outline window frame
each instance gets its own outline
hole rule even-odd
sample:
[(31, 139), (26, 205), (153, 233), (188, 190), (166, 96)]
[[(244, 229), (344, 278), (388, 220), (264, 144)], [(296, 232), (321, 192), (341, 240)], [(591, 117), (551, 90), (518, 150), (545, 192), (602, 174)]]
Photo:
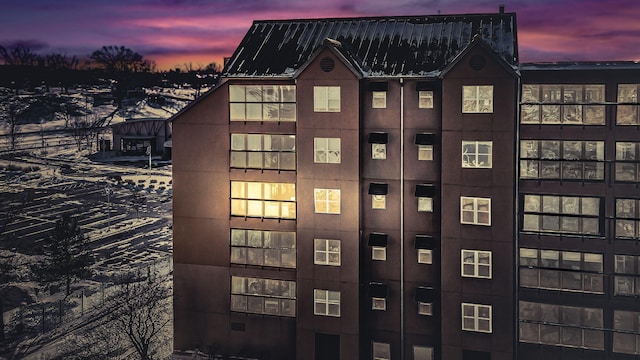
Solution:
[[(468, 331), (486, 333), (492, 333), (492, 305), (469, 303), (464, 303), (464, 301), (461, 305), (462, 315), (462, 327), (461, 327), (463, 331)], [(484, 330), (480, 328), (480, 321), (485, 321), (488, 325), (488, 330)], [(469, 319), (473, 320), (473, 326), (469, 327), (465, 325), (465, 320)], [(480, 311), (481, 309), (488, 310), (488, 317), (485, 316), (481, 316)], [(473, 314), (471, 315), (466, 314), (465, 309), (473, 309)]]
[(419, 144), (417, 145), (418, 149), (418, 161), (433, 161), (433, 159), (434, 145), (430, 144)]
[(375, 210), (385, 210), (386, 208), (386, 199), (387, 195), (385, 194), (372, 194), (371, 197), (371, 208)]
[(387, 259), (387, 250), (386, 246), (371, 246), (371, 259), (377, 261), (386, 261)]
[[(492, 162), (493, 141), (484, 141), (466, 140), (462, 141), (461, 164), (462, 168), (469, 168), (488, 169), (492, 168)], [(480, 147), (485, 145), (489, 149), (488, 153), (480, 153)], [(466, 148), (467, 147), (472, 146), (474, 151), (473, 153), (465, 153)], [(483, 165), (483, 163), (479, 161), (480, 157), (486, 158), (488, 163)], [(465, 162), (465, 158), (472, 158), (472, 159)]]
[[(296, 233), (288, 231), (276, 231), (249, 229), (230, 228), (230, 264), (234, 264), (281, 268), (286, 268), (297, 269), (297, 256)], [(292, 243), (283, 245), (285, 243), (282, 238), (283, 233), (291, 237)], [(277, 265), (268, 260), (269, 257), (273, 258), (277, 258)], [(256, 241), (256, 236), (259, 232), (259, 247)], [(257, 254), (261, 254), (260, 261), (253, 261), (258, 258)], [(291, 260), (285, 264), (285, 257)], [(289, 248), (284, 246), (289, 244)]]
[[(238, 121), (251, 122), (257, 121), (264, 122), (297, 122), (296, 84), (275, 84), (271, 85), (249, 84), (230, 84), (228, 89), (229, 93), (229, 121), (234, 122)], [(278, 114), (277, 118), (273, 118), (265, 115), (275, 112)], [(278, 96), (268, 95), (270, 90), (280, 94)], [(256, 116), (259, 110), (260, 116)], [(253, 89), (253, 94), (249, 91)], [(236, 116), (240, 114), (241, 112), (242, 116)], [(290, 117), (286, 117), (287, 113)]]
[[(490, 251), (481, 250), (461, 249), (461, 276), (464, 277), (473, 278), (492, 279), (492, 252)], [(488, 256), (488, 264), (480, 262), (481, 255)], [(488, 269), (488, 275), (481, 275), (481, 268), (485, 268)], [(465, 270), (466, 265), (472, 265), (472, 270), (473, 271), (469, 272)], [(465, 256), (470, 254), (472, 255), (472, 262), (467, 262), (467, 257)]]
[[(494, 85), (462, 85), (462, 114), (489, 114), (494, 112)], [(485, 92), (489, 92), (488, 96), (481, 96), (483, 91)], [(467, 106), (470, 104), (474, 106)]]
[[(314, 163), (319, 164), (341, 164), (341, 138), (323, 137), (314, 137)], [(337, 140), (337, 150), (332, 146), (332, 142), (336, 142), (334, 141)], [(321, 148), (323, 144), (325, 148)], [(324, 144), (319, 143), (324, 142)]]
[[(314, 315), (319, 316), (337, 317), (341, 317), (341, 292), (324, 289), (314, 289)], [(318, 310), (318, 304), (324, 305), (325, 311), (320, 313)], [(337, 305), (337, 313), (330, 311), (332, 304), (335, 308)], [(330, 299), (330, 295), (334, 295), (334, 299)], [(337, 300), (335, 300), (335, 296), (337, 293)]]
[(317, 85), (313, 87), (314, 95), (314, 112), (319, 113), (341, 113), (341, 86), (329, 85), (325, 85), (319, 86)]
[[(314, 264), (324, 266), (341, 266), (341, 240), (334, 239), (314, 238)], [(332, 255), (337, 255), (338, 261), (331, 261)], [(319, 258), (319, 254), (324, 254), (325, 261), (323, 261)], [(318, 249), (318, 245), (324, 243), (324, 249)], [(337, 241), (337, 250), (332, 250), (335, 246)]]
[[(319, 188), (314, 188), (314, 214), (334, 214), (338, 215), (341, 214), (341, 189)], [(337, 211), (332, 211), (332, 206), (330, 205), (335, 205), (336, 201), (338, 206)], [(338, 200), (331, 200), (331, 194), (337, 194)], [(325, 211), (320, 211), (323, 209), (317, 205), (324, 203)], [(324, 200), (317, 197), (324, 193)]]
[(391, 347), (390, 343), (384, 343), (380, 342), (372, 341), (372, 359), (375, 360), (390, 360), (391, 358)]
[(374, 160), (386, 160), (387, 158), (387, 144), (385, 143), (371, 143), (371, 159)]
[(387, 91), (372, 91), (372, 108), (375, 109), (382, 109), (387, 108)]
[[(487, 198), (466, 196), (460, 196), (460, 223), (462, 224), (484, 226), (491, 226), (491, 198)], [(486, 201), (488, 209), (486, 211), (479, 209), (479, 201)], [(464, 214), (470, 212), (473, 214), (473, 221), (465, 221)], [(482, 222), (478, 219), (480, 214), (487, 214), (488, 222)], [(471, 200), (472, 209), (464, 209), (465, 204), (465, 200)]]
[(423, 109), (433, 109), (434, 107), (434, 92), (431, 90), (418, 90), (418, 108)]
[(371, 310), (376, 311), (386, 311), (387, 309), (387, 305), (386, 298), (378, 297), (371, 297)]
[[(420, 264), (433, 264), (433, 250), (431, 249), (417, 249), (418, 251), (418, 258), (417, 262)], [(421, 261), (421, 255), (428, 256), (430, 260), (426, 261)]]

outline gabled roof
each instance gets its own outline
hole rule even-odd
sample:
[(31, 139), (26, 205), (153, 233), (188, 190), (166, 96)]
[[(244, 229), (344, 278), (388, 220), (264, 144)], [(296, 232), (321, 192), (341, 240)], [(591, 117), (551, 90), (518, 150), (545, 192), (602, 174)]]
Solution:
[(223, 72), (225, 77), (292, 77), (297, 70), (304, 65), (327, 38), (338, 41), (355, 59), (362, 62), (358, 67), (366, 71), (364, 77), (405, 76), (435, 76), (470, 43), (477, 33), (498, 56), (512, 66), (518, 63), (515, 13), (487, 14), (349, 18), (285, 20), (255, 21), (228, 62)]

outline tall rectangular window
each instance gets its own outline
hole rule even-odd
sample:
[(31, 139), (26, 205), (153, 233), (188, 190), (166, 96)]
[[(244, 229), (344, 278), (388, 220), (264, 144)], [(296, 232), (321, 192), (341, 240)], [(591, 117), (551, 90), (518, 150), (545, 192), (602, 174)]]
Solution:
[(467, 224), (489, 226), (491, 225), (491, 198), (481, 198), (460, 196), (461, 216), (460, 220), (462, 224)]
[(231, 276), (231, 311), (291, 317), (296, 317), (296, 281), (291, 281), (249, 277)]
[(386, 105), (387, 99), (387, 91), (373, 91), (372, 94), (372, 108), (385, 108), (388, 106)]
[(230, 168), (252, 169), (275, 170), (296, 170), (295, 142), (295, 135), (265, 134), (249, 134), (231, 133), (231, 139)]
[(315, 213), (332, 214), (340, 214), (341, 210), (341, 193), (340, 189), (319, 189), (315, 188), (314, 191), (314, 195)]
[(314, 163), (326, 163), (337, 164), (341, 163), (341, 138), (314, 138)]
[(332, 239), (314, 239), (314, 264), (318, 265), (341, 266), (341, 241)]
[(492, 332), (492, 306), (479, 304), (466, 303), (462, 303), (462, 330), (466, 331), (470, 331), (490, 333)]
[(639, 170), (640, 168), (640, 153), (638, 150), (640, 143), (636, 142), (616, 142), (615, 180), (622, 182), (640, 182)]
[(614, 294), (620, 296), (636, 296), (640, 295), (640, 257), (633, 255), (615, 254), (615, 265), (614, 272), (615, 270), (614, 287)]
[(640, 104), (638, 100), (638, 88), (639, 84), (618, 84), (618, 89), (617, 100), (618, 104), (616, 107), (616, 125), (636, 125), (640, 124), (638, 114), (639, 114), (638, 110)]
[(491, 270), (492, 266), (491, 255), (491, 251), (467, 250), (462, 249), (461, 252), (461, 273), (463, 277), (491, 278), (492, 274)]
[(229, 85), (229, 91), (230, 121), (296, 121), (296, 85)]
[(521, 124), (562, 124), (585, 125), (605, 125), (605, 85), (598, 84), (525, 84), (522, 87)]
[(314, 112), (341, 112), (341, 101), (340, 86), (314, 86)]
[(463, 86), (462, 113), (493, 113), (493, 85), (473, 85), (471, 86)]
[(613, 352), (637, 355), (640, 355), (640, 312), (618, 310), (614, 310), (613, 333), (613, 344), (612, 348)]
[(314, 315), (340, 317), (340, 313), (341, 303), (340, 301), (341, 295), (340, 291), (333, 291), (321, 289), (314, 289)]
[(552, 140), (520, 140), (520, 177), (524, 179), (552, 179), (575, 180), (604, 180), (605, 141)]
[(640, 200), (636, 199), (628, 199), (616, 198), (616, 207), (615, 234), (616, 238), (625, 238), (636, 239), (640, 238)]
[(240, 229), (231, 229), (231, 236), (230, 243), (231, 247), (230, 262), (233, 264), (238, 264), (290, 268), (296, 268), (296, 232), (290, 232)]
[(294, 183), (269, 183), (257, 182), (231, 181), (231, 215), (234, 216), (294, 219), (296, 218), (296, 192)]
[(418, 107), (421, 108), (433, 108), (434, 106), (433, 91), (425, 90), (419, 90), (418, 93), (419, 100)]
[(562, 196), (525, 194), (524, 197), (523, 207), (524, 213), (522, 231), (545, 232), (567, 233), (591, 235), (601, 235), (601, 228), (600, 221), (602, 212), (600, 204), (600, 198), (592, 197)]
[(462, 141), (462, 168), (492, 168), (492, 141)]

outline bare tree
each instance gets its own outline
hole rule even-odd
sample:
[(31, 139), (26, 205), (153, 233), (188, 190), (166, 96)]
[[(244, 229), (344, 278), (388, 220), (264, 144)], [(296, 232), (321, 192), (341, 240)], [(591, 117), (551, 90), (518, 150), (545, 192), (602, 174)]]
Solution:
[(0, 121), (4, 123), (7, 129), (6, 132), (8, 136), (8, 149), (11, 157), (13, 157), (19, 143), (21, 122), (24, 113), (28, 107), (28, 105), (22, 103), (16, 96), (0, 101)]
[(16, 272), (15, 273), (16, 265), (15, 254), (7, 251), (0, 251), (0, 342), (5, 341), (5, 331), (4, 316), (3, 316), (5, 301), (4, 302), (5, 292), (10, 283), (18, 278)]
[(90, 57), (93, 61), (107, 70), (115, 71), (128, 72), (147, 71), (150, 65), (149, 62), (145, 61), (142, 55), (130, 49), (123, 46), (112, 46), (104, 46), (100, 49), (93, 52)]
[(6, 66), (7, 65), (34, 66), (38, 64), (40, 57), (29, 48), (22, 44), (18, 44), (13, 46), (9, 47), (0, 46), (0, 56), (3, 60)]

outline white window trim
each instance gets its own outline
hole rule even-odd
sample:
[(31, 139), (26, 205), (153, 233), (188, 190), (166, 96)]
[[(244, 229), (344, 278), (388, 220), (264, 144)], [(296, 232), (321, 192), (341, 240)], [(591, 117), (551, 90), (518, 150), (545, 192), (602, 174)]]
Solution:
[[(316, 265), (337, 266), (341, 266), (341, 241), (334, 239), (314, 239), (314, 264)], [(338, 251), (334, 251), (330, 250), (329, 244), (334, 241), (338, 241)], [(329, 255), (333, 254), (338, 254), (338, 263), (330, 261), (330, 256)], [(321, 242), (324, 242), (325, 248), (327, 250), (317, 250), (316, 245)], [(326, 261), (319, 261), (317, 255), (319, 253), (324, 253)]]
[[(433, 91), (429, 90), (421, 90), (419, 91), (418, 92), (418, 107), (421, 108), (426, 109), (430, 109), (434, 108), (434, 103), (433, 98), (434, 100), (434, 95)], [(426, 105), (431, 105), (429, 106), (422, 106), (423, 100), (422, 102), (423, 98), (426, 103), (428, 99), (432, 100)]]
[[(461, 251), (461, 277), (483, 278), (492, 279), (492, 251), (475, 250), (463, 249)], [(488, 254), (489, 258), (489, 264), (479, 264), (479, 256), (482, 255)], [(473, 263), (465, 263), (465, 253), (473, 253)], [(488, 267), (489, 271), (489, 275), (487, 276), (480, 275), (479, 267)], [(473, 274), (465, 274), (465, 265), (469, 264), (473, 264)]]
[[(462, 317), (462, 330), (466, 331), (470, 331), (488, 333), (492, 333), (492, 306), (490, 305), (479, 304), (467, 303), (461, 303)], [(479, 330), (479, 320), (488, 320), (489, 330)], [(479, 313), (480, 308), (485, 308), (489, 310), (489, 318), (480, 318)], [(466, 318), (474, 319), (474, 324), (473, 328), (465, 328), (465, 320)], [(473, 316), (465, 316), (465, 307), (472, 307), (474, 311)]]
[[(377, 109), (382, 108), (386, 108), (387, 106), (387, 91), (373, 91), (372, 94), (372, 108)], [(376, 100), (377, 100), (381, 103), (379, 105)]]
[[(418, 263), (423, 264), (432, 264), (433, 262), (433, 251), (430, 249), (418, 249)], [(421, 261), (421, 254), (424, 254), (425, 256), (429, 255), (430, 259), (430, 261), (429, 262)]]
[[(341, 91), (340, 86), (314, 86), (314, 112), (341, 112)], [(337, 101), (337, 107), (333, 108), (330, 105), (332, 101)], [(336, 93), (333, 92), (337, 90), (337, 97), (335, 97)], [(323, 95), (323, 98), (318, 96)]]
[[(463, 85), (462, 92), (462, 113), (469, 114), (488, 114), (494, 112), (494, 89), (493, 85)], [(491, 96), (489, 109), (486, 111), (481, 111), (480, 104), (480, 100), (489, 100), (487, 99), (480, 99), (480, 88), (486, 88), (490, 88)], [(464, 88), (472, 88), (475, 87), (475, 98), (466, 99)], [(475, 103), (474, 109), (466, 111), (464, 105), (466, 100), (470, 101), (474, 101)]]
[[(426, 302), (418, 301), (418, 315), (427, 316), (433, 316), (433, 303), (431, 302)], [(427, 306), (429, 310), (429, 312), (421, 312), (420, 310), (420, 306)]]
[(372, 246), (371, 248), (372, 256), (372, 260), (382, 261), (386, 261), (387, 260), (387, 256), (386, 247), (380, 246)]
[[(466, 196), (460, 196), (460, 220), (461, 224), (465, 224), (485, 226), (491, 226), (491, 198), (470, 197)], [(483, 210), (484, 213), (488, 213), (488, 223), (482, 223), (478, 222), (478, 215), (480, 211), (478, 208), (478, 200), (488, 200), (488, 210), (486, 211)], [(464, 215), (463, 217), (465, 211), (472, 211), (474, 215), (474, 218), (472, 222), (468, 222), (464, 221)], [(466, 199), (473, 200), (473, 210), (467, 210), (463, 209), (463, 204)]]
[[(461, 166), (464, 168), (492, 168), (492, 161), (493, 141), (462, 141), (462, 149)], [(479, 155), (488, 155), (488, 164), (481, 165), (478, 160)], [(485, 145), (489, 147), (490, 152), (487, 154), (480, 154), (479, 151), (480, 145)], [(474, 145), (475, 149), (474, 153), (469, 154), (465, 154), (465, 145)], [(470, 158), (470, 161), (465, 162), (465, 157)]]
[[(341, 164), (341, 138), (314, 137), (314, 163), (331, 164)], [(337, 150), (329, 148), (329, 144), (330, 140), (335, 140), (337, 139), (339, 147)], [(318, 154), (324, 155), (324, 161), (318, 161)], [(336, 161), (330, 155), (337, 152)]]
[[(418, 212), (433, 212), (433, 198), (431, 197), (418, 197)], [(420, 208), (420, 203), (426, 201), (428, 205), (428, 208), (425, 210)]]
[[(337, 294), (339, 299), (341, 294), (340, 291), (333, 291), (322, 289), (314, 289), (314, 315), (336, 317), (340, 317), (341, 307), (340, 300), (329, 300), (329, 293)], [(324, 304), (326, 309), (325, 313), (318, 313), (315, 305), (319, 303)], [(329, 311), (329, 305), (338, 305), (338, 314), (331, 314)], [(320, 294), (324, 299), (318, 299)]]
[[(314, 188), (314, 213), (319, 214), (341, 214), (341, 190), (339, 189), (318, 188)], [(339, 199), (338, 200), (338, 212), (330, 211), (330, 207), (331, 201), (329, 198), (329, 191), (337, 191)], [(319, 200), (318, 199), (318, 193), (325, 192), (325, 200), (323, 200), (326, 204), (326, 208), (327, 210), (323, 212), (318, 210), (316, 204)]]
[(377, 311), (386, 311), (386, 298), (372, 297), (372, 310)]
[[(418, 160), (421, 161), (433, 161), (433, 155), (434, 149), (433, 145), (427, 144), (419, 144), (418, 147)], [(420, 153), (425, 153), (430, 155), (425, 157), (427, 158), (420, 158)]]

